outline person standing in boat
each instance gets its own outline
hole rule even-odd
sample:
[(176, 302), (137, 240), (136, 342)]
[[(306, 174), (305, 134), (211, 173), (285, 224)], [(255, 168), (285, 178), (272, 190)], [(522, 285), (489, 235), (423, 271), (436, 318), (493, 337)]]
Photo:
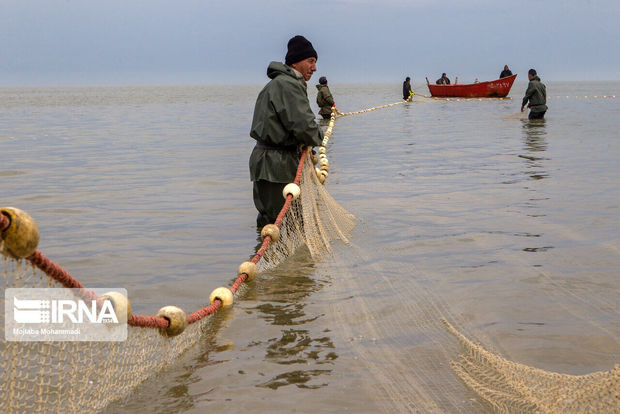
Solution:
[(261, 227), (270, 223), (274, 223), (285, 201), (281, 192), (286, 184), (294, 181), (298, 164), (301, 154), (299, 149), (300, 145), (319, 146), (323, 139), (323, 134), (315, 120), (315, 115), (311, 109), (307, 94), (307, 83), (316, 70), (317, 54), (310, 41), (298, 35), (289, 40), (284, 64), (280, 62), (270, 62), (266, 75), (271, 79), (258, 95), (255, 106), (250, 134), (257, 142), (251, 154), (249, 161), (250, 176), (253, 183), (253, 197), (255, 206), (258, 211), (257, 226)]
[(450, 85), (450, 79), (447, 77), (446, 73), (442, 73), (442, 74), (441, 78), (436, 81), (436, 84), (440, 85), (444, 84), (446, 85)]
[(530, 69), (528, 72), (529, 83), (522, 102), (521, 112), (523, 112), (526, 105), (530, 110), (528, 118), (531, 119), (543, 119), (548, 108), (546, 104), (546, 87), (539, 78), (535, 69)]
[(500, 79), (505, 77), (512, 76), (513, 74), (509, 69), (508, 65), (505, 65), (504, 68), (505, 69), (501, 72), (499, 77)]
[(410, 99), (410, 98), (414, 93), (412, 89), (410, 81), (411, 81), (411, 77), (406, 77), (405, 81), (403, 83), (403, 99), (406, 100)]
[(331, 117), (332, 107), (335, 103), (332, 95), (329, 89), (327, 80), (324, 76), (318, 79), (320, 84), (316, 85), (318, 92), (316, 100), (317, 104), (320, 108), (319, 114), (325, 119), (329, 119)]

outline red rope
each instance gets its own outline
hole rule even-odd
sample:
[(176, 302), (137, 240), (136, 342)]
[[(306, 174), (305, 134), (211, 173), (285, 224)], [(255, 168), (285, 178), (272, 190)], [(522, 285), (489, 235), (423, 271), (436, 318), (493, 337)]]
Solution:
[(237, 292), (237, 291), (247, 278), (247, 274), (243, 273), (240, 275), (239, 275), (233, 284), (230, 289), (233, 293), (233, 294)]
[(192, 314), (188, 315), (187, 319), (189, 324), (195, 323), (203, 318), (216, 312), (222, 306), (222, 302), (218, 299), (211, 304), (200, 309)]
[(291, 194), (289, 194), (286, 199), (285, 203), (276, 220), (274, 224), (279, 228), (280, 228), (285, 215), (290, 207), (293, 198)]
[(25, 259), (29, 260), (29, 261), (53, 279), (57, 281), (67, 288), (81, 289), (82, 293), (81, 297), (90, 300), (97, 299), (97, 295), (92, 291), (86, 288), (67, 271), (53, 262), (39, 251), (38, 250)]
[(169, 323), (167, 319), (154, 316), (154, 315), (149, 316), (137, 315), (131, 314), (127, 322), (130, 326), (139, 327), (158, 328), (163, 329), (167, 328)]
[(86, 301), (95, 300), (99, 309), (101, 309), (103, 302), (95, 292), (85, 287), (63, 268), (57, 265), (39, 251), (37, 250), (30, 256), (25, 259), (28, 260), (50, 277), (62, 284), (66, 288), (77, 289), (76, 295)]
[(303, 168), (304, 164), (307, 154), (306, 147), (304, 147), (299, 163), (298, 167), (294, 181), (295, 184), (299, 184), (303, 172)]
[(263, 255), (266, 251), (269, 245), (271, 240), (271, 236), (266, 236), (260, 248), (255, 255), (251, 260), (252, 263), (258, 264)]
[[(57, 281), (67, 288), (74, 288), (81, 289), (82, 294), (81, 297), (88, 300), (97, 299), (97, 295), (92, 291), (86, 288), (68, 272), (61, 267), (57, 265), (37, 250), (26, 259), (50, 277)], [(167, 328), (169, 323), (167, 319), (158, 317), (153, 315), (148, 316), (142, 315), (132, 314), (128, 320), (128, 324), (135, 327), (156, 328), (163, 329)], [(209, 315), (213, 314), (222, 307), (222, 301), (216, 300), (211, 304), (206, 306), (187, 316), (188, 325), (194, 323)], [(280, 228), (284, 217), (291, 205), (292, 201), (292, 195), (288, 195), (284, 204), (274, 224)], [(254, 264), (258, 263), (266, 251), (272, 239), (268, 235), (264, 240), (259, 250), (251, 260)], [(295, 184), (299, 184), (302, 175), (304, 163), (307, 155), (306, 147), (304, 147), (298, 166), (294, 182)], [(240, 274), (229, 289), (235, 294), (247, 278), (247, 274)], [(0, 231), (4, 231), (9, 226), (10, 222), (9, 218), (0, 213)]]

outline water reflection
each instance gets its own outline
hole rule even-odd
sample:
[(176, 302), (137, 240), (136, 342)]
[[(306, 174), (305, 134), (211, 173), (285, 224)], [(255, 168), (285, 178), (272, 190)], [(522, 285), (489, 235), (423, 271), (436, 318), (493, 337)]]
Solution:
[(545, 139), (547, 132), (545, 126), (546, 119), (535, 119), (531, 120), (522, 120), (523, 123), (522, 128), (524, 133), (525, 145), (525, 149), (533, 152), (544, 151), (547, 149), (547, 143)]
[(524, 139), (524, 149), (531, 154), (520, 155), (518, 156), (526, 160), (526, 169), (525, 174), (535, 181), (549, 177), (548, 173), (544, 168), (543, 161), (547, 158), (541, 157), (539, 153), (547, 150), (547, 143), (546, 138), (547, 132), (545, 126), (545, 119), (536, 119), (534, 120), (523, 120), (523, 125), (522, 127)]
[(279, 337), (271, 338), (262, 343), (253, 344), (265, 348), (264, 361), (292, 368), (280, 373), (256, 386), (275, 389), (288, 385), (295, 385), (300, 388), (318, 388), (328, 385), (324, 383), (316, 384), (311, 382), (314, 378), (331, 372), (329, 366), (338, 356), (328, 330), (323, 329), (318, 321), (324, 315), (308, 308), (308, 297), (321, 289), (328, 281), (316, 280), (315, 264), (307, 248), (300, 248), (293, 256), (276, 268), (261, 275), (261, 282), (257, 289), (257, 298), (261, 303), (255, 307), (260, 318), (271, 325), (281, 327)]
[[(544, 161), (549, 160), (541, 154), (546, 151), (548, 146), (546, 138), (547, 132), (545, 124), (545, 119), (537, 119), (531, 120), (523, 120), (522, 128), (524, 140), (524, 148), (528, 153), (519, 155), (519, 157), (524, 159), (526, 170), (523, 172), (533, 180), (537, 181), (550, 177), (544, 166)], [(541, 204), (549, 198), (547, 197), (536, 195), (531, 197), (524, 203), (524, 207), (529, 210), (528, 216), (533, 217), (539, 217), (547, 215), (536, 211), (542, 208)], [(533, 253), (544, 252), (554, 247), (552, 246), (545, 246), (541, 247), (528, 247), (521, 249), (525, 252)], [(537, 193), (536, 187), (526, 187), (535, 194)]]

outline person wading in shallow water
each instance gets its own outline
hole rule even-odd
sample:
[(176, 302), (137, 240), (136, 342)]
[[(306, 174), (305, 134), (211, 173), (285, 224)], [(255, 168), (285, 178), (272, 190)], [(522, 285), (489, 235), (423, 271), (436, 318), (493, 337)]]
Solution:
[(310, 41), (299, 35), (289, 39), (285, 63), (271, 61), (267, 70), (267, 76), (271, 79), (259, 94), (256, 101), (250, 134), (257, 142), (250, 156), (249, 163), (250, 175), (253, 182), (253, 197), (255, 206), (258, 211), (257, 226), (261, 227), (270, 223), (274, 223), (285, 201), (281, 192), (286, 184), (294, 181), (299, 160), (301, 155), (300, 145), (319, 146), (323, 139), (323, 134), (315, 120), (315, 116), (311, 109), (307, 94), (307, 83), (316, 70), (317, 54)]
[(329, 89), (328, 84), (326, 77), (321, 77), (317, 86), (318, 91), (316, 99), (317, 104), (320, 108), (319, 114), (325, 119), (330, 119), (332, 110), (332, 107), (335, 103), (332, 95)]
[(523, 112), (526, 105), (530, 110), (528, 117), (530, 119), (543, 119), (548, 108), (546, 104), (546, 87), (539, 78), (535, 69), (530, 69), (528, 72), (529, 83), (522, 102), (521, 112)]
[(403, 99), (406, 100), (410, 99), (410, 97), (413, 93), (413, 91), (411, 87), (411, 82), (410, 84), (411, 79), (410, 77), (406, 77), (405, 81), (403, 83)]

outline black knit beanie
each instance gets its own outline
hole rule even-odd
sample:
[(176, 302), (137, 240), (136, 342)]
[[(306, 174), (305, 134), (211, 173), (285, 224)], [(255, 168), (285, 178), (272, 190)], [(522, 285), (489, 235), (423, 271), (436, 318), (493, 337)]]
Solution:
[(292, 64), (296, 63), (308, 58), (313, 57), (318, 59), (317, 53), (310, 42), (304, 37), (300, 35), (297, 35), (290, 39), (288, 43), (288, 50), (285, 59), (285, 64), (289, 66)]

